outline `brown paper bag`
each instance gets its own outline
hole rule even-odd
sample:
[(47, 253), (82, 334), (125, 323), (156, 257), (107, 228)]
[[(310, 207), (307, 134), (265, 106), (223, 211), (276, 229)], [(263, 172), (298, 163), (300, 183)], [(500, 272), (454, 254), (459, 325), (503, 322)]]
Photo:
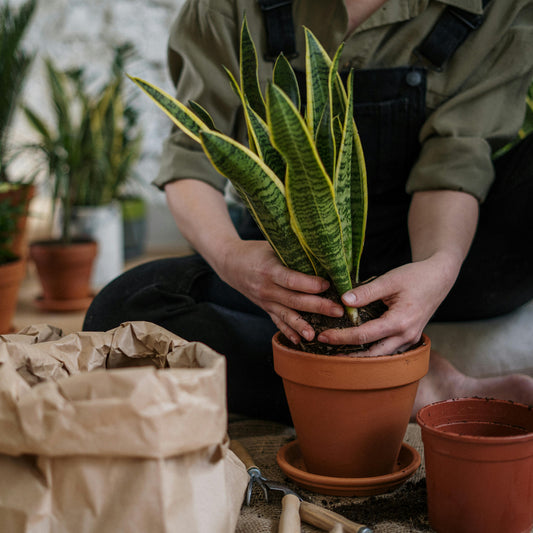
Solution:
[(15, 335), (0, 336), (0, 530), (11, 533), (117, 533), (136, 532), (231, 533), (235, 531), (248, 475), (242, 463), (228, 450), (225, 378), (225, 359), (205, 345), (188, 342), (153, 324), (133, 321), (105, 333), (84, 332), (61, 337), (59, 330), (46, 326), (32, 326)]

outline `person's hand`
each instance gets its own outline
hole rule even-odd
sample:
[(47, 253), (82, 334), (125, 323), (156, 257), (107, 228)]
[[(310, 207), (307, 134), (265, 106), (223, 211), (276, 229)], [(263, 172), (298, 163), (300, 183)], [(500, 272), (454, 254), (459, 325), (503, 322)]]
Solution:
[(456, 275), (455, 269), (449, 267), (445, 258), (437, 255), (426, 260), (404, 265), (348, 292), (343, 295), (343, 301), (346, 305), (360, 307), (381, 299), (389, 309), (381, 316), (358, 327), (325, 331), (317, 337), (319, 341), (334, 344), (364, 344), (378, 341), (366, 351), (365, 355), (381, 355), (397, 353), (406, 350), (419, 341), (424, 328), (453, 285)]
[(307, 340), (312, 340), (315, 334), (314, 330), (300, 315), (298, 311), (306, 311), (335, 317), (343, 315), (344, 310), (342, 306), (317, 295), (329, 287), (329, 282), (319, 277), (299, 273), (284, 266), (266, 241), (251, 241), (235, 240), (217, 266), (216, 271), (222, 279), (268, 313), (281, 332), (296, 345), (302, 337)]

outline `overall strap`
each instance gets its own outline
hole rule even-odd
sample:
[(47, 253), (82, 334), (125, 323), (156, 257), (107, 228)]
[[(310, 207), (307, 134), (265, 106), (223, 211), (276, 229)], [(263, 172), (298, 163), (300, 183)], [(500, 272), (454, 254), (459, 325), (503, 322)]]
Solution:
[(264, 18), (267, 40), (267, 51), (265, 55), (265, 60), (270, 61), (274, 61), (282, 51), (288, 59), (298, 56), (297, 55), (292, 10), (292, 0), (258, 0)]
[[(484, 14), (477, 15), (453, 6), (448, 6), (435, 24), (432, 29), (419, 46), (416, 51), (417, 56), (429, 64), (430, 68), (437, 70), (441, 70), (446, 61), (449, 60), (458, 48), (465, 40), (471, 32), (479, 28), (484, 20)], [(491, 0), (483, 0), (483, 8), (485, 8)]]

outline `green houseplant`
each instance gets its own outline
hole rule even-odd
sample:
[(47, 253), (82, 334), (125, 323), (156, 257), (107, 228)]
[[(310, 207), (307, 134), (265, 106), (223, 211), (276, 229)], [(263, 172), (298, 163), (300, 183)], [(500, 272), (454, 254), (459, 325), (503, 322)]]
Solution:
[(18, 220), (24, 211), (24, 205), (14, 205), (9, 198), (0, 198), (0, 334), (8, 333), (12, 327), (12, 320), (15, 313), (18, 298), (19, 288), (25, 274), (25, 259), (15, 254), (12, 249), (12, 241), (17, 232)]
[[(185, 105), (143, 80), (132, 78), (168, 115), (178, 127), (200, 144), (216, 169), (230, 180), (282, 262), (290, 268), (329, 279), (339, 296), (359, 282), (359, 267), (365, 236), (368, 198), (364, 157), (353, 115), (352, 73), (345, 88), (337, 71), (342, 45), (332, 60), (311, 32), (305, 29), (307, 108), (302, 116), (298, 84), (290, 64), (282, 54), (274, 64), (271, 82), (263, 95), (257, 76), (257, 53), (244, 19), (241, 32), (239, 81), (228, 71), (230, 82), (241, 101), (249, 131), (249, 147), (244, 146), (217, 131), (207, 111), (195, 102)], [(282, 376), (301, 452), (308, 469), (315, 475), (354, 478), (391, 475), (399, 455), (419, 380), (427, 371), (429, 359), (429, 340), (425, 336), (420, 346), (398, 356), (366, 357), (331, 356), (305, 352), (305, 343), (296, 349), (277, 332), (273, 340), (275, 370)], [(366, 310), (346, 307), (349, 326), (360, 325)], [(353, 482), (354, 495), (359, 490)], [(350, 353), (361, 348), (353, 346)]]
[[(61, 71), (49, 60), (45, 62), (55, 122), (52, 126), (28, 106), (24, 108), (27, 119), (39, 136), (39, 143), (32, 146), (42, 153), (46, 166), (49, 186), (55, 206), (59, 206), (60, 236), (56, 246), (73, 249), (72, 242), (81, 235), (97, 242), (99, 251), (92, 273), (91, 285), (98, 287), (113, 279), (123, 270), (122, 214), (117, 198), (128, 179), (140, 153), (140, 134), (138, 129), (136, 112), (124, 97), (122, 71), (126, 58), (131, 51), (131, 45), (124, 45), (115, 49), (109, 77), (98, 91), (91, 92), (85, 69)], [(75, 297), (79, 304), (72, 303), (72, 307), (87, 306), (89, 297)], [(54, 307), (58, 297), (45, 298)], [(40, 250), (44, 243), (38, 243)]]
[(15, 212), (19, 214), (17, 226), (13, 230), (13, 236), (10, 240), (9, 248), (18, 256), (25, 255), (25, 240), (26, 218), (29, 207), (29, 202), (34, 194), (34, 187), (31, 179), (14, 181), (10, 174), (9, 167), (15, 156), (15, 151), (10, 139), (14, 114), (17, 108), (28, 72), (34, 56), (22, 48), (22, 41), (31, 21), (36, 5), (36, 0), (28, 0), (18, 8), (14, 8), (8, 2), (3, 2), (0, 8), (0, 201), (6, 200), (13, 207)]

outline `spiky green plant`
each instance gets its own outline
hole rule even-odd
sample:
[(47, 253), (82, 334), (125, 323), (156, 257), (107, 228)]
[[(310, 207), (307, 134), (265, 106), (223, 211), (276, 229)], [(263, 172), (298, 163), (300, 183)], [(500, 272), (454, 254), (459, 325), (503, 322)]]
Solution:
[(54, 202), (60, 203), (62, 210), (61, 240), (67, 244), (71, 239), (70, 230), (71, 213), (74, 206), (97, 206), (107, 204), (118, 197), (123, 186), (132, 175), (132, 170), (140, 155), (141, 132), (138, 127), (138, 115), (134, 107), (126, 100), (123, 84), (123, 69), (125, 61), (132, 51), (131, 45), (116, 47), (109, 77), (97, 93), (91, 93), (84, 69), (60, 71), (50, 59), (45, 62), (55, 122), (50, 124), (31, 108), (24, 106), (26, 118), (39, 137), (38, 143), (29, 146), (41, 151), (46, 163)]
[(29, 0), (16, 9), (4, 1), (0, 8), (0, 182), (7, 182), (7, 168), (11, 160), (9, 152), (9, 134), (13, 117), (33, 55), (21, 48), (22, 41), (36, 7), (36, 0)]
[[(363, 153), (353, 116), (352, 73), (345, 88), (337, 71), (342, 45), (331, 59), (311, 31), (305, 28), (306, 48), (306, 110), (302, 113), (297, 80), (291, 65), (282, 54), (274, 64), (272, 79), (263, 95), (257, 76), (257, 52), (244, 18), (240, 41), (240, 81), (227, 71), (231, 83), (242, 104), (248, 129), (249, 148), (217, 131), (208, 112), (192, 101), (189, 108), (153, 85), (138, 78), (132, 78), (184, 132), (200, 144), (216, 169), (230, 180), (282, 262), (291, 269), (329, 278), (340, 295), (352, 288), (352, 278), (359, 281), (359, 267), (365, 235), (367, 212), (367, 185)], [(359, 323), (357, 308), (347, 308), (347, 313), (355, 325)]]

